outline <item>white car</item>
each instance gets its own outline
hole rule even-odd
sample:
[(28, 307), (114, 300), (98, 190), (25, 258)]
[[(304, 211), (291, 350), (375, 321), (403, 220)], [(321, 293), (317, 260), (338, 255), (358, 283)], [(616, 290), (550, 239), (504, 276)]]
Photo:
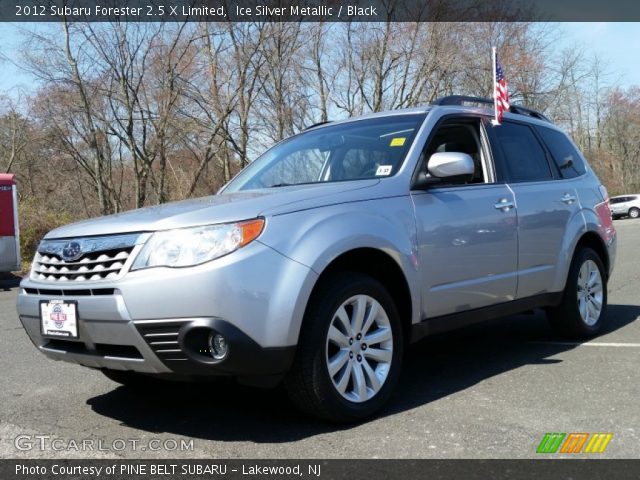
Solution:
[(610, 206), (613, 219), (628, 216), (633, 219), (640, 217), (640, 195), (635, 194), (633, 195), (629, 195), (617, 196), (610, 198)]

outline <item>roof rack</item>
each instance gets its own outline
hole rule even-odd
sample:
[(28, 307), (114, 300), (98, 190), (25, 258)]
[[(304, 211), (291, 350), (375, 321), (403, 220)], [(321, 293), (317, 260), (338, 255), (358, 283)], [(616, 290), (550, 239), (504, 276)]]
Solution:
[(440, 97), (432, 103), (432, 105), (447, 106), (461, 106), (465, 103), (484, 104), (493, 105), (493, 101), (494, 100), (480, 97), (467, 96), (459, 95), (452, 95), (450, 96)]
[[(439, 98), (432, 103), (432, 105), (443, 106), (462, 106), (466, 103), (485, 105), (493, 106), (494, 102), (492, 99), (478, 97), (458, 95), (452, 95)], [(538, 111), (518, 105), (511, 105), (509, 109), (509, 113), (524, 115), (551, 123), (552, 123), (550, 119)]]
[(518, 105), (511, 105), (509, 111), (517, 114), (525, 115), (542, 120), (547, 122), (552, 123), (550, 119), (541, 113), (535, 110), (531, 109)]
[(305, 128), (304, 130), (308, 130), (313, 128), (319, 126), (330, 123), (332, 123), (332, 121), (321, 121), (323, 122), (319, 122), (306, 127)]

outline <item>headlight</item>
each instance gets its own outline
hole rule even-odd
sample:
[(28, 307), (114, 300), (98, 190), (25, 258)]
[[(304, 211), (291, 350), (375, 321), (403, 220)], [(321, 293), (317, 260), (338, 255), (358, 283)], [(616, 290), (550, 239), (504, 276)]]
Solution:
[(159, 266), (174, 267), (182, 267), (198, 265), (228, 254), (248, 244), (259, 236), (264, 226), (264, 219), (259, 218), (252, 220), (228, 224), (222, 224), (162, 231), (154, 233), (147, 241), (134, 262), (132, 270)]

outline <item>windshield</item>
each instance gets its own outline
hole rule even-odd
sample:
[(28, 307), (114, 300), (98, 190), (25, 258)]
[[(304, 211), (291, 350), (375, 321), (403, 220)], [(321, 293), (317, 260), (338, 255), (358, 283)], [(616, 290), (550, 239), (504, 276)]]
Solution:
[(419, 127), (424, 119), (425, 114), (406, 114), (360, 120), (304, 132), (280, 143), (255, 160), (230, 183), (224, 191), (229, 192), (304, 184), (378, 178), (394, 175), (399, 169)]

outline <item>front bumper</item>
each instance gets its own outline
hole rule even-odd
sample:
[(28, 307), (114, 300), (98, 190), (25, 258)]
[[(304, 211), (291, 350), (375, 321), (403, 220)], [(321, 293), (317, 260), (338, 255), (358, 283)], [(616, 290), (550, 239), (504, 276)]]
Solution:
[[(20, 319), (33, 344), (49, 358), (77, 363), (88, 367), (135, 371), (152, 374), (201, 376), (212, 375), (254, 376), (282, 374), (287, 371), (293, 359), (298, 332), (308, 297), (317, 277), (312, 270), (255, 241), (237, 252), (200, 266), (180, 269), (156, 268), (131, 272), (115, 282), (83, 282), (80, 288), (70, 283), (48, 283), (26, 280), (22, 282), (17, 306)], [(40, 334), (39, 301), (55, 298), (78, 301), (79, 339), (49, 339)], [(221, 361), (214, 361), (208, 350), (208, 334), (213, 331), (223, 334), (229, 343), (229, 355)]]

